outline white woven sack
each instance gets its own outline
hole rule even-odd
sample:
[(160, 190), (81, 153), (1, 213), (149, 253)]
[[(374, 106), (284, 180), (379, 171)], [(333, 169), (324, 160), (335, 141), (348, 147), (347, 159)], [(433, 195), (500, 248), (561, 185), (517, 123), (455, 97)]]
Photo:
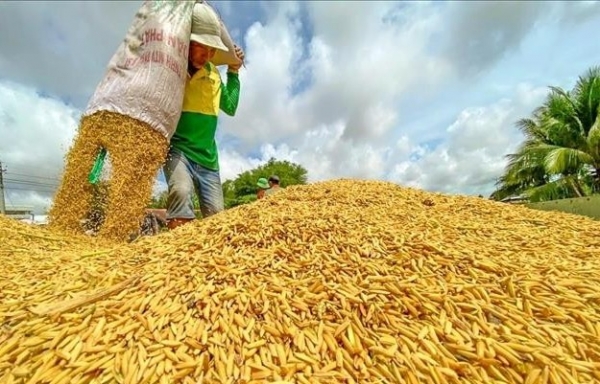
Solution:
[(146, 0), (137, 13), (123, 41), (109, 62), (105, 76), (96, 89), (89, 102), (84, 115), (89, 115), (102, 110), (123, 114), (147, 123), (162, 134), (169, 140), (174, 132), (181, 113), (187, 70), (192, 13), (195, 0)]

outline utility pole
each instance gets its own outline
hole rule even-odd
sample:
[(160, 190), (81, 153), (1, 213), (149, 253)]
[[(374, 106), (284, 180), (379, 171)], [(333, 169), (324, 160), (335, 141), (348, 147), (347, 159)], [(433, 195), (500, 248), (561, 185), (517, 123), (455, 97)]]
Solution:
[(4, 214), (6, 213), (5, 202), (4, 187), (3, 178), (3, 174), (6, 170), (2, 167), (2, 163), (0, 160), (0, 214)]

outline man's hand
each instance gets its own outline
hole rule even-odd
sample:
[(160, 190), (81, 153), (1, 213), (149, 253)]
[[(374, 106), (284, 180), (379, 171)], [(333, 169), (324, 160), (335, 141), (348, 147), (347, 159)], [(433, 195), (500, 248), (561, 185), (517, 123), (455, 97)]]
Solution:
[(237, 73), (241, 67), (244, 61), (245, 56), (244, 52), (239, 46), (235, 45), (234, 47), (236, 56), (240, 59), (241, 63), (242, 64), (234, 65), (229, 65), (228, 68), (228, 72)]

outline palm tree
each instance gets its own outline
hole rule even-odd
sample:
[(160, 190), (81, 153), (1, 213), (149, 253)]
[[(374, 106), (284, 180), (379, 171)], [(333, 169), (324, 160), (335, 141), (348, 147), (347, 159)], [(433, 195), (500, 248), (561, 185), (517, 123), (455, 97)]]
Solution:
[(550, 92), (544, 104), (534, 111), (532, 118), (522, 119), (516, 124), (526, 138), (515, 154), (508, 154), (508, 164), (504, 174), (497, 182), (497, 189), (492, 196), (497, 200), (517, 194), (525, 195), (531, 201), (543, 201), (571, 197), (578, 197), (600, 192), (600, 67), (594, 67), (581, 77), (571, 92), (555, 87), (550, 87)]

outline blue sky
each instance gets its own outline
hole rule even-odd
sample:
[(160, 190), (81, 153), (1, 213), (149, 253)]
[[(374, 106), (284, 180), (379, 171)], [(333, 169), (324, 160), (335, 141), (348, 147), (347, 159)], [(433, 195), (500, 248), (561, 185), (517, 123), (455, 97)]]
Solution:
[[(600, 20), (599, 2), (310, 2), (213, 1), (236, 43), (246, 50), (247, 66), (241, 71), (242, 97), (236, 117), (221, 116), (218, 135), (222, 180), (233, 178), (240, 172), (256, 166), (272, 157), (300, 163), (308, 169), (310, 181), (344, 177), (381, 179), (444, 193), (489, 194), (505, 163), (504, 156), (517, 146), (521, 138), (513, 123), (531, 112), (543, 100), (549, 84), (569, 88), (590, 67), (599, 64), (600, 41), (595, 30)], [(0, 123), (0, 134), (11, 139), (0, 141), (0, 160), (16, 174), (28, 175), (9, 185), (9, 198), (16, 204), (29, 204), (41, 211), (50, 204), (54, 186), (60, 179), (64, 156), (76, 131), (80, 114), (104, 73), (104, 69), (128, 28), (141, 1), (87, 2), (0, 2), (0, 33), (11, 38), (0, 41)], [(164, 179), (160, 176), (155, 190), (164, 189)]]

